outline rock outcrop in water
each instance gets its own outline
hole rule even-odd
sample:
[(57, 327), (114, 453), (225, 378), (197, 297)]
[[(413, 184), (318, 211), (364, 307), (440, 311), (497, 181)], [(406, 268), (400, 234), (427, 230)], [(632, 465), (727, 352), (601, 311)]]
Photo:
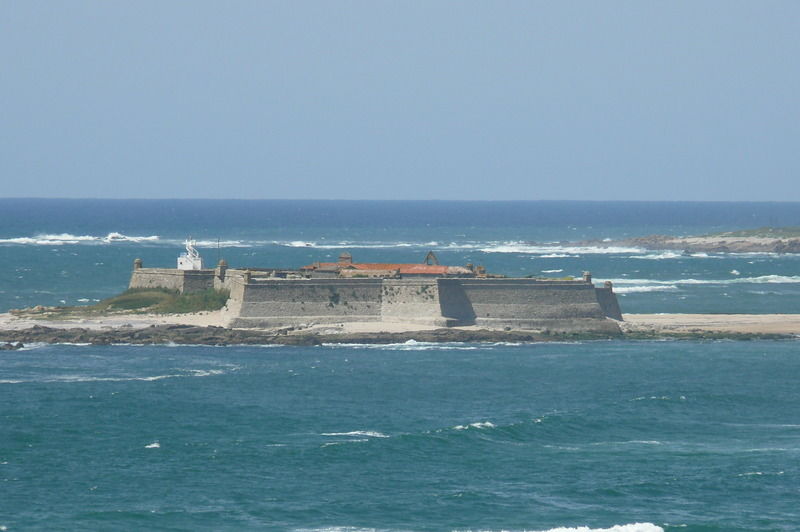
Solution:
[[(657, 251), (680, 251), (691, 253), (800, 253), (800, 234), (794, 231), (765, 229), (746, 231), (722, 233), (716, 235), (692, 236), (653, 235), (616, 240), (589, 240), (577, 242), (563, 242), (552, 246), (560, 246), (564, 245), (603, 248), (633, 248)], [(545, 247), (549, 244), (537, 244)]]
[(81, 343), (97, 345), (124, 344), (172, 344), (215, 345), (318, 345), (328, 343), (374, 343), (378, 344), (399, 343), (411, 340), (422, 342), (528, 342), (567, 339), (598, 339), (621, 337), (621, 331), (617, 323), (609, 320), (605, 328), (596, 330), (591, 333), (565, 330), (555, 331), (516, 331), (446, 328), (416, 331), (393, 332), (345, 333), (328, 334), (286, 330), (274, 331), (235, 329), (220, 327), (201, 327), (186, 325), (163, 325), (138, 329), (122, 328), (106, 329), (62, 328), (35, 326), (27, 329), (0, 331), (0, 337), (4, 342)]

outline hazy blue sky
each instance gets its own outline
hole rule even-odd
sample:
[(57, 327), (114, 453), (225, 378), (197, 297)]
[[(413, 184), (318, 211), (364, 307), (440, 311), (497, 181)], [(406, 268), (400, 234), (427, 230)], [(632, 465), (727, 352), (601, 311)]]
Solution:
[(421, 2), (69, 1), (0, 0), (0, 175), (2, 196), (267, 198), (800, 200), (800, 1), (577, 2), (429, 1)]

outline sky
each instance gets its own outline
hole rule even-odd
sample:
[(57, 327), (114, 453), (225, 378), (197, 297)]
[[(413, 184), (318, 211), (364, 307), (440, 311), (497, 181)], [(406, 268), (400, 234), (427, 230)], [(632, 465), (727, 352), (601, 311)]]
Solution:
[(800, 201), (800, 1), (720, 1), (344, 1), (74, 1), (0, 0), (0, 197), (546, 200), (735, 200)]

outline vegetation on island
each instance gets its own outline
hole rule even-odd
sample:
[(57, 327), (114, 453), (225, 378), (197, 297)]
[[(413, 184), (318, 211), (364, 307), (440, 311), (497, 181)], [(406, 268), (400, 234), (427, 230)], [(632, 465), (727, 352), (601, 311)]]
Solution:
[(75, 306), (35, 307), (31, 309), (15, 310), (10, 312), (16, 315), (21, 315), (51, 319), (56, 318), (74, 318), (105, 315), (119, 313), (147, 313), (170, 314), (188, 313), (220, 310), (226, 303), (230, 293), (226, 290), (218, 290), (210, 289), (203, 291), (184, 294), (161, 288), (134, 288), (112, 297), (103, 300), (93, 305)]
[(730, 237), (745, 238), (749, 237), (762, 238), (783, 238), (800, 238), (800, 227), (795, 226), (791, 227), (765, 227), (718, 233), (706, 235), (712, 237)]

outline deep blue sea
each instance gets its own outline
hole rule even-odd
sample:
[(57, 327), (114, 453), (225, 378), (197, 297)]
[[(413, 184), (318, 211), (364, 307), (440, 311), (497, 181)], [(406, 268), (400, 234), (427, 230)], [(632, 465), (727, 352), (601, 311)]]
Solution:
[[(404, 344), (384, 346), (257, 347), (31, 345), (20, 351), (0, 352), (0, 530), (198, 530), (383, 531), (796, 531), (800, 522), (800, 342), (790, 341), (612, 341), (533, 344)], [(24, 306), (90, 303), (124, 290), (134, 257), (150, 266), (173, 266), (186, 236), (193, 236), (209, 266), (222, 256), (234, 267), (296, 267), (350, 251), (356, 261), (419, 262), (432, 249), (445, 264), (475, 263), (507, 275), (576, 276), (589, 269), (597, 281), (612, 279), (624, 312), (800, 313), (800, 256), (763, 254), (682, 254), (629, 249), (603, 249), (551, 243), (665, 233), (685, 235), (767, 226), (800, 226), (800, 203), (448, 202), (42, 200), (4, 199), (0, 201), (0, 311)]]

